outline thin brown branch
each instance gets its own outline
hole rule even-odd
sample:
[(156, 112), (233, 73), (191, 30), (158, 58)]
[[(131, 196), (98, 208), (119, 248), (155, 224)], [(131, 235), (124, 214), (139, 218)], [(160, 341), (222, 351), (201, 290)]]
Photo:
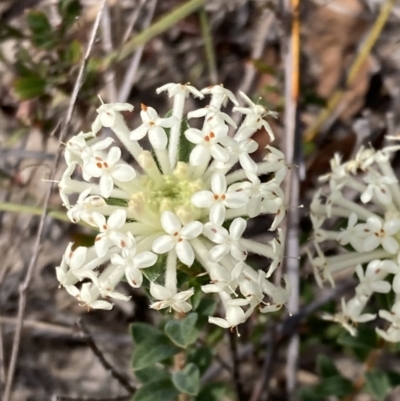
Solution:
[(98, 347), (89, 331), (85, 326), (82, 321), (78, 321), (78, 326), (84, 336), (86, 342), (103, 367), (110, 372), (111, 376), (117, 380), (123, 388), (124, 387), (131, 395), (136, 391), (136, 389), (123, 374), (117, 371), (115, 367), (114, 367), (108, 362), (103, 353)]
[[(108, 55), (113, 51), (113, 46), (111, 34), (111, 24), (109, 8), (107, 3), (103, 11), (101, 20), (102, 42), (103, 51)], [(104, 78), (106, 86), (107, 94), (107, 98), (108, 102), (113, 103), (117, 102), (117, 93), (116, 84), (115, 73), (114, 69), (110, 69), (104, 72)]]
[[(299, 0), (285, 0), (284, 7), (284, 18), (290, 30), (287, 34), (289, 39), (287, 45), (287, 52), (285, 60), (285, 152), (288, 163), (292, 165), (299, 165), (301, 151), (300, 147), (301, 141), (297, 113), (299, 90), (299, 53), (300, 41)], [(299, 309), (299, 198), (299, 168), (292, 168), (289, 172), (285, 185), (285, 191), (289, 200), (288, 210), (286, 218), (285, 266), (288, 279), (292, 288), (292, 292), (288, 302), (289, 313), (297, 313)], [(297, 377), (297, 368), (299, 352), (299, 337), (297, 332), (290, 338), (287, 351), (286, 372), (287, 379), (286, 384), (288, 399), (292, 399), (295, 392)]]
[[(40, 220), (35, 242), (32, 256), (24, 279), (19, 288), (19, 298), (17, 318), (17, 323), (12, 346), (10, 362), (8, 369), (3, 401), (9, 401), (11, 394), (20, 345), (24, 317), (25, 313), (27, 297), (27, 293), (40, 251), (40, 245), (43, 239), (45, 222), (46, 220), (48, 207), (52, 189), (50, 184), (44, 200), (43, 211)], [(85, 56), (82, 62), (70, 101), (64, 126), (61, 130), (59, 139), (62, 143), (70, 124), (79, 90), (82, 84), (84, 71), (87, 63), (93, 46), (100, 21), (102, 12), (107, 0), (103, 0), (100, 7), (98, 14), (94, 23), (90, 39), (87, 48)], [(52, 179), (54, 179), (61, 157), (61, 150), (59, 147), (52, 171)]]
[(232, 367), (233, 365), (232, 373), (232, 377), (238, 401), (246, 401), (247, 399), (244, 392), (242, 380), (240, 370), (240, 360), (237, 347), (237, 335), (235, 331), (228, 331), (230, 350), (232, 361)]

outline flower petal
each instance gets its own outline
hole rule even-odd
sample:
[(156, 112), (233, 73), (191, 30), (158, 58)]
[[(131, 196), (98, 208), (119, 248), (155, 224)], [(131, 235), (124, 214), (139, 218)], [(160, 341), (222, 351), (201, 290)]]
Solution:
[(172, 212), (168, 211), (164, 211), (161, 216), (161, 223), (162, 227), (168, 234), (173, 235), (181, 230), (181, 224), (177, 216)]
[(126, 210), (124, 209), (117, 209), (110, 215), (107, 221), (107, 224), (110, 229), (115, 230), (120, 228), (125, 224), (126, 218)]
[(185, 239), (187, 240), (191, 240), (198, 237), (202, 232), (203, 230), (203, 224), (198, 221), (192, 221), (183, 227), (180, 232), (180, 236)]
[(172, 236), (168, 235), (162, 235), (162, 236), (156, 239), (153, 243), (152, 247), (152, 251), (159, 254), (163, 254), (170, 251), (175, 245), (176, 241)]
[(143, 280), (143, 276), (141, 272), (138, 268), (131, 266), (125, 270), (125, 275), (128, 282), (133, 288), (139, 288), (142, 284)]
[(220, 195), (225, 194), (227, 190), (227, 186), (226, 179), (224, 175), (219, 173), (215, 173), (212, 177), (211, 182), (211, 188), (214, 193), (215, 194)]
[(210, 210), (210, 222), (214, 225), (221, 226), (223, 223), (225, 219), (226, 214), (226, 210), (225, 205), (221, 202), (217, 202), (212, 205), (212, 206)]
[(176, 244), (176, 251), (178, 259), (184, 264), (190, 267), (193, 264), (194, 260), (194, 252), (192, 247), (188, 241), (186, 240), (182, 240)]
[(209, 148), (201, 144), (195, 146), (195, 148), (191, 151), (189, 160), (190, 162), (193, 166), (197, 166), (205, 163), (205, 161), (208, 161), (210, 157), (210, 152)]
[(142, 252), (138, 254), (134, 257), (134, 263), (135, 267), (140, 268), (140, 269), (149, 267), (153, 266), (156, 262), (158, 257), (154, 253), (147, 251), (146, 252)]
[(210, 191), (199, 191), (192, 196), (191, 201), (194, 206), (201, 208), (207, 208), (211, 207), (214, 202), (214, 194)]
[(148, 137), (149, 135), (149, 140), (155, 150), (163, 150), (166, 148), (168, 141), (167, 136), (163, 128), (159, 127), (160, 126), (155, 126), (149, 130)]
[(136, 174), (135, 170), (130, 166), (126, 164), (119, 164), (113, 167), (112, 176), (115, 180), (123, 182), (127, 182), (135, 178)]
[(236, 241), (240, 239), (242, 236), (245, 230), (247, 224), (245, 219), (241, 218), (238, 218), (234, 219), (229, 229), (230, 235), (232, 239)]

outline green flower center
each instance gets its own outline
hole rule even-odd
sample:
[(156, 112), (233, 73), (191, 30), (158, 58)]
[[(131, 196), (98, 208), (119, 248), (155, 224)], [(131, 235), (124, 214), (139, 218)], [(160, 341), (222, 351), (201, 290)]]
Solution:
[(181, 220), (183, 224), (187, 223), (194, 220), (200, 220), (207, 215), (207, 211), (196, 207), (191, 203), (191, 199), (194, 193), (206, 189), (204, 182), (198, 179), (196, 180), (191, 179), (189, 172), (189, 167), (187, 163), (179, 162), (171, 175), (163, 175), (157, 178), (151, 178), (147, 176), (142, 177), (140, 185), (141, 190), (134, 193), (131, 198), (130, 202), (130, 206), (135, 207), (142, 206), (154, 214), (159, 215), (166, 210), (174, 212)]

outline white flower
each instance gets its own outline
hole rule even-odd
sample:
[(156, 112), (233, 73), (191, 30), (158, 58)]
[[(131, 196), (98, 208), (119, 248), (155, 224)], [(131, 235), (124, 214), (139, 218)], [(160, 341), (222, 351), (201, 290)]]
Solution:
[(236, 98), (233, 93), (229, 90), (227, 89), (221, 84), (222, 85), (215, 85), (205, 88), (200, 91), (204, 94), (208, 94), (212, 95), (212, 101), (214, 104), (221, 105), (225, 105), (228, 99), (236, 106), (238, 106), (238, 103)]
[[(282, 288), (269, 282), (268, 278), (281, 264), (283, 253), (283, 240), (281, 231), (266, 244), (243, 237), (247, 218), (265, 214), (274, 214), (271, 230), (275, 229), (285, 215), (285, 201), (283, 192), (280, 188), (288, 167), (282, 153), (272, 147), (263, 162), (257, 163), (249, 156), (259, 145), (249, 137), (262, 127), (270, 128), (264, 118), (272, 113), (246, 99), (250, 107), (236, 109), (246, 115), (238, 128), (230, 116), (220, 110), (229, 100), (238, 105), (233, 93), (219, 85), (199, 90), (188, 84), (170, 84), (158, 88), (157, 93), (167, 91), (173, 102), (171, 117), (161, 118), (154, 108), (142, 104), (139, 123), (133, 131), (125, 122), (122, 111), (132, 111), (133, 106), (124, 103), (102, 104), (97, 110), (98, 114), (88, 134), (81, 132), (67, 141), (65, 154), (67, 167), (59, 183), (60, 194), (68, 216), (74, 222), (84, 221), (97, 231), (93, 246), (79, 247), (73, 251), (70, 243), (56, 272), (60, 285), (90, 308), (112, 309), (110, 298), (129, 302), (130, 297), (118, 289), (119, 283), (125, 279), (133, 289), (141, 287), (144, 281), (143, 273), (160, 259), (156, 269), (147, 270), (146, 276), (151, 277), (150, 292), (154, 300), (150, 308), (157, 309), (166, 308), (184, 314), (192, 309), (188, 300), (195, 292), (188, 283), (205, 274), (209, 276), (209, 284), (201, 287), (204, 293), (215, 293), (220, 297), (227, 319), (216, 319), (214, 323), (233, 328), (247, 319), (256, 307), (263, 305), (263, 311), (278, 310), (287, 298), (291, 286)], [(185, 114), (185, 101), (190, 94), (203, 99), (205, 93), (211, 97), (209, 105)], [(249, 251), (266, 258), (272, 262), (262, 269), (256, 269), (245, 263)], [(202, 118), (201, 129), (187, 128), (182, 139), (182, 127), (187, 127), (189, 118)], [(102, 127), (109, 128), (117, 139), (95, 137)], [(138, 142), (147, 134), (152, 149), (144, 150)], [(122, 152), (119, 143), (129, 155), (129, 164), (121, 159)], [(196, 264), (192, 277), (185, 276), (186, 268)], [(228, 137), (229, 124), (235, 131), (232, 137)], [(259, 175), (266, 176), (266, 182), (260, 182)], [(267, 306), (264, 301), (265, 296), (271, 301)], [(238, 160), (241, 168), (235, 169)], [(229, 231), (224, 228), (229, 223)]]
[(211, 156), (216, 160), (222, 162), (228, 161), (229, 157), (229, 152), (220, 144), (227, 136), (228, 132), (228, 128), (226, 125), (220, 124), (205, 132), (194, 128), (190, 128), (184, 133), (188, 141), (189, 141), (196, 145), (190, 155), (190, 163), (195, 166), (200, 165), (209, 160)]
[(384, 176), (371, 171), (371, 172), (364, 177), (363, 181), (368, 184), (367, 188), (361, 195), (361, 200), (363, 203), (367, 203), (372, 200), (373, 195), (377, 197), (378, 201), (386, 205), (392, 202), (392, 195), (388, 185), (391, 185), (397, 183), (396, 178)]
[(150, 282), (150, 294), (158, 301), (151, 304), (150, 308), (160, 310), (168, 307), (171, 312), (171, 309), (181, 314), (185, 314), (191, 310), (192, 308), (191, 304), (187, 301), (194, 293), (193, 289), (188, 290), (177, 293), (160, 285)]
[(244, 268), (244, 264), (242, 262), (238, 262), (231, 272), (230, 270), (216, 263), (210, 263), (210, 275), (212, 280), (210, 284), (202, 286), (202, 291), (206, 293), (225, 292), (229, 294), (235, 294), (236, 288), (238, 287), (240, 278), (242, 277), (242, 273)]
[(232, 222), (229, 228), (229, 233), (225, 228), (212, 225), (211, 223), (207, 223), (204, 228), (204, 235), (213, 242), (218, 244), (210, 250), (209, 254), (212, 261), (219, 262), (229, 253), (237, 260), (241, 261), (245, 260), (247, 256), (247, 252), (240, 242), (241, 237), (246, 227), (246, 221), (242, 218), (235, 218)]
[(202, 208), (210, 208), (210, 220), (213, 225), (221, 225), (225, 219), (226, 212), (226, 208), (231, 208), (236, 209), (245, 206), (248, 201), (248, 196), (244, 193), (230, 191), (227, 187), (226, 179), (224, 175), (217, 173), (212, 176), (211, 183), (211, 191), (200, 191), (193, 195), (191, 199), (192, 203), (197, 207)]
[(263, 127), (269, 135), (272, 142), (274, 139), (274, 135), (270, 126), (268, 122), (263, 117), (269, 116), (276, 117), (277, 113), (269, 111), (263, 106), (259, 104), (256, 104), (250, 100), (250, 98), (245, 94), (243, 92), (239, 91), (240, 96), (244, 99), (249, 106), (249, 108), (239, 107), (234, 107), (233, 111), (238, 111), (246, 115), (246, 118), (244, 124), (247, 126), (254, 126), (255, 130), (257, 130)]
[(209, 105), (205, 107), (188, 113), (188, 119), (196, 118), (200, 117), (204, 117), (208, 128), (214, 127), (227, 123), (236, 128), (236, 124), (231, 117), (227, 114), (223, 112), (217, 107), (212, 105)]
[(136, 241), (132, 234), (128, 232), (127, 237), (128, 241), (127, 246), (123, 249), (121, 254), (113, 254), (111, 257), (112, 264), (123, 268), (127, 282), (134, 288), (138, 288), (142, 285), (143, 277), (142, 273), (140, 269), (151, 267), (156, 263), (157, 257), (154, 253), (146, 251), (137, 254), (136, 245)]
[(97, 134), (101, 127), (111, 127), (115, 126), (116, 121), (120, 111), (133, 111), (133, 106), (127, 103), (122, 103), (104, 104), (104, 103), (96, 110), (98, 115), (92, 125), (92, 130), (93, 134)]
[(126, 182), (132, 180), (136, 175), (135, 170), (130, 166), (124, 163), (119, 163), (121, 156), (121, 150), (117, 147), (112, 147), (108, 153), (105, 159), (97, 157), (94, 161), (90, 161), (84, 165), (84, 170), (87, 175), (93, 177), (100, 178), (100, 187), (101, 195), (108, 198), (113, 190), (115, 181)]
[(94, 244), (96, 252), (99, 257), (103, 256), (107, 253), (111, 246), (115, 245), (122, 249), (122, 248), (126, 247), (127, 237), (119, 230), (124, 226), (126, 219), (126, 213), (123, 209), (119, 209), (114, 212), (109, 216), (107, 220), (103, 215), (97, 212), (93, 212), (92, 217), (95, 222), (100, 230), (100, 234), (97, 235)]
[(228, 328), (232, 329), (241, 324), (245, 322), (246, 318), (246, 314), (240, 306), (230, 305), (226, 308), (226, 315), (225, 319), (221, 318), (211, 317), (208, 319), (210, 323), (217, 325), (223, 328)]
[(170, 128), (177, 123), (177, 118), (173, 116), (166, 118), (160, 118), (154, 108), (145, 106), (143, 103), (141, 106), (142, 111), (140, 113), (143, 123), (141, 126), (130, 132), (130, 138), (133, 140), (139, 140), (143, 138), (147, 134), (148, 134), (150, 142), (154, 148), (154, 149), (161, 150), (166, 148), (168, 140), (164, 128)]
[(361, 226), (366, 236), (363, 241), (363, 245), (364, 251), (371, 251), (375, 249), (380, 245), (390, 254), (396, 254), (399, 249), (399, 244), (393, 236), (400, 230), (400, 219), (390, 219), (384, 223), (377, 217), (373, 216), (368, 218), (366, 224), (361, 225), (360, 228), (361, 230)]
[(396, 302), (393, 306), (390, 312), (383, 310), (379, 310), (379, 316), (384, 319), (391, 323), (390, 327), (385, 331), (378, 328), (376, 330), (377, 333), (388, 342), (400, 342), (400, 302)]
[(382, 263), (380, 260), (376, 260), (369, 263), (365, 272), (360, 264), (357, 265), (356, 270), (357, 275), (360, 283), (356, 288), (356, 292), (358, 296), (363, 295), (370, 296), (375, 292), (380, 293), (387, 293), (390, 291), (391, 287), (390, 283), (382, 279), (387, 275), (386, 271), (381, 267)]
[(168, 252), (172, 249), (175, 248), (177, 256), (181, 262), (190, 267), (194, 261), (194, 251), (189, 241), (199, 236), (203, 230), (203, 224), (198, 221), (193, 221), (187, 224), (183, 227), (175, 214), (166, 210), (161, 216), (161, 226), (168, 235), (163, 235), (155, 240), (152, 247), (153, 252), (161, 254)]
[(97, 288), (91, 283), (83, 283), (81, 288), (79, 291), (76, 287), (70, 286), (72, 287), (66, 287), (67, 290), (81, 302), (81, 306), (86, 306), (90, 309), (97, 309), (110, 310), (114, 306), (110, 302), (102, 300), (98, 300), (99, 292)]

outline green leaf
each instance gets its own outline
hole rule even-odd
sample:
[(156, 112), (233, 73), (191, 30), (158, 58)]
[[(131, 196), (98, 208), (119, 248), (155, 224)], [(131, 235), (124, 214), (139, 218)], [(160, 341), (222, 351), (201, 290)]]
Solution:
[(214, 299), (210, 298), (203, 297), (200, 302), (197, 308), (196, 307), (196, 311), (199, 316), (197, 323), (197, 328), (200, 329), (206, 324), (208, 323), (208, 317), (213, 315), (215, 311), (217, 303)]
[(64, 57), (65, 61), (69, 64), (76, 64), (80, 59), (82, 55), (82, 48), (81, 43), (77, 40), (73, 40), (67, 48), (65, 52)]
[(203, 374), (208, 368), (211, 364), (213, 359), (213, 354), (209, 346), (204, 346), (196, 349), (192, 349), (189, 353), (187, 357), (187, 362), (190, 362), (194, 364), (199, 368), (200, 374)]
[(340, 375), (338, 370), (332, 360), (332, 359), (323, 354), (319, 354), (317, 357), (317, 363), (318, 369), (323, 377), (326, 378), (334, 376)]
[(319, 395), (324, 397), (333, 396), (342, 397), (348, 394), (353, 390), (353, 386), (351, 382), (347, 379), (340, 376), (333, 376), (326, 378), (316, 387), (316, 391)]
[(356, 348), (367, 349), (367, 350), (376, 348), (377, 337), (375, 331), (369, 328), (363, 327), (359, 327), (358, 331), (356, 336), (352, 336), (346, 331), (341, 333), (337, 340), (339, 344), (348, 346), (351, 348)]
[(42, 12), (34, 10), (30, 10), (27, 15), (27, 20), (28, 26), (31, 32), (32, 37), (32, 41), (34, 45), (40, 48), (49, 50), (53, 48), (56, 44), (55, 37), (52, 30), (52, 27), (46, 15)]
[(14, 89), (19, 97), (23, 100), (31, 99), (44, 94), (46, 87), (46, 82), (40, 77), (36, 75), (30, 75), (18, 78), (14, 82)]
[(189, 345), (195, 342), (199, 334), (199, 332), (196, 327), (196, 324), (198, 317), (197, 313), (191, 313), (184, 318), (180, 320), (176, 320), (176, 319), (168, 321), (165, 327), (165, 331), (168, 337), (177, 345), (181, 347), (185, 348)]
[(163, 335), (162, 331), (153, 326), (149, 324), (143, 323), (132, 323), (130, 326), (130, 331), (132, 336), (134, 340), (137, 344), (149, 338), (158, 336)]
[(396, 387), (400, 385), (400, 373), (393, 371), (388, 371), (386, 372), (391, 385), (391, 387)]
[(173, 383), (177, 389), (181, 392), (191, 395), (197, 395), (199, 391), (200, 387), (200, 373), (198, 368), (192, 363), (188, 363), (182, 371), (178, 371), (173, 373), (172, 378)]
[(157, 380), (161, 380), (170, 379), (171, 377), (170, 373), (162, 367), (157, 366), (153, 366), (140, 370), (136, 371), (135, 374), (136, 378), (141, 382), (145, 384), (145, 383)]
[(81, 12), (81, 8), (82, 8), (79, 0), (59, 0), (58, 3), (58, 10), (60, 14), (62, 17), (62, 23), (65, 28), (67, 28), (71, 26), (79, 16)]
[(185, 137), (184, 133), (189, 127), (187, 120), (184, 117), (181, 122), (180, 130), (179, 151), (178, 155), (179, 157), (179, 161), (185, 162), (189, 162), (189, 157), (191, 152), (195, 146), (194, 144), (187, 140), (186, 135)]
[(203, 386), (197, 397), (196, 396), (195, 401), (221, 401), (226, 393), (227, 389), (225, 385), (222, 383), (214, 382), (216, 383), (209, 383)]
[(132, 401), (175, 401), (178, 399), (179, 393), (174, 386), (170, 379), (165, 379), (163, 380), (158, 380), (149, 382), (143, 385), (135, 394), (132, 399)]
[(141, 270), (143, 274), (148, 280), (152, 282), (156, 281), (159, 277), (165, 274), (166, 258), (167, 258), (165, 253), (164, 255), (159, 255), (157, 260), (155, 264), (152, 266), (145, 269)]
[(303, 401), (321, 401), (321, 396), (318, 394), (316, 392), (314, 388), (307, 387), (303, 387), (300, 391), (300, 399)]
[(175, 346), (173, 345), (166, 335), (163, 334), (159, 335), (152, 335), (137, 344), (132, 356), (132, 365), (134, 370), (138, 370), (146, 368), (151, 366), (158, 362), (162, 361), (176, 354), (180, 350)]
[(391, 388), (391, 384), (388, 375), (384, 372), (380, 370), (376, 369), (375, 370), (369, 371), (365, 373), (366, 387), (365, 385), (366, 390), (370, 393), (379, 401), (383, 401)]

